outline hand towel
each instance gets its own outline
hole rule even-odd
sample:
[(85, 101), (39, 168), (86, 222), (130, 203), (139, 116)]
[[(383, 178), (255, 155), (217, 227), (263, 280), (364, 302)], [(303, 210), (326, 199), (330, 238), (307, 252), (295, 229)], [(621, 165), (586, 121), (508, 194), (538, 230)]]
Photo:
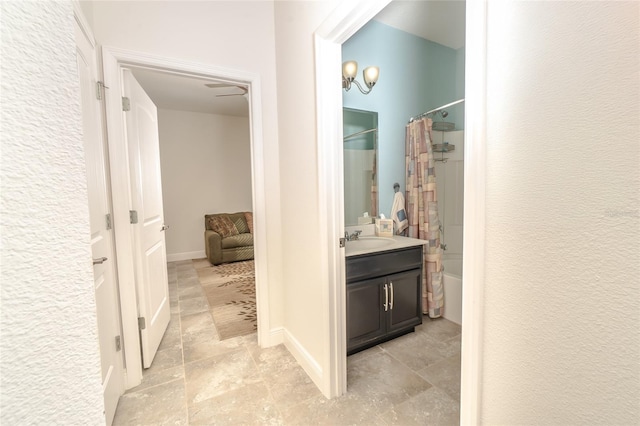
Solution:
[(392, 207), (391, 216), (396, 226), (396, 234), (401, 234), (404, 230), (408, 228), (408, 222), (405, 209), (405, 202), (404, 195), (400, 192), (395, 192), (394, 198)]

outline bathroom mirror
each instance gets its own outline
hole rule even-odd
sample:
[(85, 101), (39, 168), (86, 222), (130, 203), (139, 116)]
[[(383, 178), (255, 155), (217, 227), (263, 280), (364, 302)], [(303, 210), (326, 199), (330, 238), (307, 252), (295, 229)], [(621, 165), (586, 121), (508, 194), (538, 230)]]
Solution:
[(344, 165), (344, 199), (345, 225), (358, 225), (358, 217), (362, 217), (364, 212), (368, 213), (370, 217), (375, 217), (378, 213), (377, 169), (378, 127), (378, 112), (347, 108), (343, 108), (343, 143)]

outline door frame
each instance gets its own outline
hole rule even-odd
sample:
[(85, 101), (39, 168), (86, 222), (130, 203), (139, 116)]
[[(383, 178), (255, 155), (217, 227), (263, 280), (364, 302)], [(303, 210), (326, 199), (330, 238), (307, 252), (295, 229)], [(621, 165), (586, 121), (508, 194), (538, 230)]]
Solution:
[[(97, 99), (91, 99), (97, 103), (95, 118), (101, 137), (99, 148), (102, 152), (102, 164), (104, 175), (104, 188), (107, 206), (107, 214), (113, 214), (112, 197), (110, 183), (110, 171), (108, 166), (107, 151), (108, 141), (106, 137), (103, 104)], [(115, 235), (113, 230), (107, 230), (109, 243), (108, 256), (111, 260), (106, 263), (105, 268), (109, 268), (112, 275), (115, 306), (110, 306), (110, 314), (115, 317), (117, 324), (115, 337), (122, 334), (122, 319), (120, 307), (120, 295), (118, 290), (117, 269), (114, 259), (115, 255)], [(116, 353), (115, 369), (108, 373), (112, 380), (117, 381), (117, 400), (112, 412), (108, 412), (105, 381), (102, 377), (103, 371), (100, 376), (103, 387), (104, 414), (108, 424), (112, 423), (119, 399), (125, 392), (125, 373), (123, 352)], [(92, 79), (97, 81), (101, 72), (98, 47), (91, 28), (78, 2), (74, 0), (73, 5), (74, 20), (85, 37), (91, 48), (94, 65)], [(86, 105), (81, 104), (82, 116), (88, 113)], [(99, 303), (96, 297), (95, 304), (97, 309)], [(92, 167), (95, 165), (86, 163), (86, 167)], [(78, 43), (76, 39), (74, 47), (78, 48)], [(104, 348), (100, 348), (101, 357)]]
[(344, 236), (344, 163), (342, 142), (343, 128), (343, 105), (341, 80), (342, 44), (373, 18), (378, 13), (391, 2), (391, 0), (365, 1), (345, 3), (333, 10), (314, 33), (316, 86), (317, 154), (318, 163), (319, 207), (319, 228), (325, 232), (320, 232), (320, 260), (324, 274), (321, 279), (328, 284), (323, 287), (323, 306), (328, 317), (325, 339), (329, 371), (323, 375), (323, 393), (330, 398), (342, 395), (347, 392), (347, 370), (345, 253), (338, 243), (340, 237)]
[[(378, 0), (342, 4), (331, 13), (314, 34), (315, 48), (316, 96), (319, 197), (321, 240), (320, 257), (327, 273), (323, 278), (327, 283), (322, 299), (329, 319), (327, 326), (328, 356), (330, 369), (324, 383), (330, 396), (339, 396), (346, 392), (346, 294), (344, 251), (338, 247), (338, 240), (344, 233), (343, 199), (342, 106), (342, 93), (340, 78), (342, 44), (392, 1)], [(466, 5), (465, 64), (465, 99), (464, 190), (463, 282), (468, 284), (463, 287), (463, 315), (461, 361), (461, 424), (478, 424), (480, 419), (483, 317), (483, 288), (485, 284), (485, 192), (486, 170), (486, 34), (487, 0), (468, 1)]]
[(114, 47), (102, 46), (102, 52), (105, 92), (107, 134), (113, 203), (118, 277), (120, 293), (126, 370), (124, 386), (128, 389), (136, 386), (142, 382), (142, 368), (140, 360), (140, 345), (138, 333), (138, 316), (134, 260), (134, 240), (129, 221), (129, 211), (131, 207), (131, 178), (129, 174), (127, 141), (122, 109), (122, 67), (128, 67), (149, 69), (190, 77), (209, 78), (248, 86), (252, 182), (252, 197), (255, 226), (254, 240), (256, 297), (258, 332), (258, 343), (262, 346), (269, 344), (269, 306), (268, 265), (266, 261), (266, 213), (264, 149), (262, 130), (262, 108), (260, 76), (254, 73), (153, 55)]

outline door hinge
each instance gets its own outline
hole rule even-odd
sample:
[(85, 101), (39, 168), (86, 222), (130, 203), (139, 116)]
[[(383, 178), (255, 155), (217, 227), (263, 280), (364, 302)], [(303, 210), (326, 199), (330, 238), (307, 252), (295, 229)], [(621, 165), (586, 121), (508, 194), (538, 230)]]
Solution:
[(121, 336), (116, 336), (115, 338), (116, 352), (120, 351), (121, 349)]
[(110, 230), (112, 229), (111, 214), (109, 213), (107, 214), (106, 215), (106, 230)]
[(127, 97), (122, 97), (122, 107), (123, 111), (130, 111), (130, 99)]
[(146, 321), (144, 317), (139, 317), (138, 319), (139, 329), (142, 330), (146, 329)]
[(137, 224), (138, 222), (138, 214), (136, 210), (130, 210), (130, 223), (133, 224)]
[(339, 246), (340, 248), (344, 248), (346, 245), (346, 240), (343, 236), (342, 238), (339, 238)]
[(104, 84), (105, 83), (101, 81), (97, 81), (96, 84), (96, 96), (97, 100), (102, 100), (103, 98), (104, 89), (108, 89), (109, 87)]

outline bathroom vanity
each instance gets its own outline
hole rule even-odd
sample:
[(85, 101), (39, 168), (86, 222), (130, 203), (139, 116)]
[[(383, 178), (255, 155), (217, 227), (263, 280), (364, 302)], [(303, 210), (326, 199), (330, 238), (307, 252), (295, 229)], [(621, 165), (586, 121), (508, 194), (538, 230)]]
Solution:
[(363, 237), (356, 241), (347, 241), (346, 250), (347, 355), (350, 355), (364, 349), (413, 331), (416, 325), (422, 324), (421, 293), (423, 246), (426, 241), (410, 238), (395, 236), (391, 238)]

